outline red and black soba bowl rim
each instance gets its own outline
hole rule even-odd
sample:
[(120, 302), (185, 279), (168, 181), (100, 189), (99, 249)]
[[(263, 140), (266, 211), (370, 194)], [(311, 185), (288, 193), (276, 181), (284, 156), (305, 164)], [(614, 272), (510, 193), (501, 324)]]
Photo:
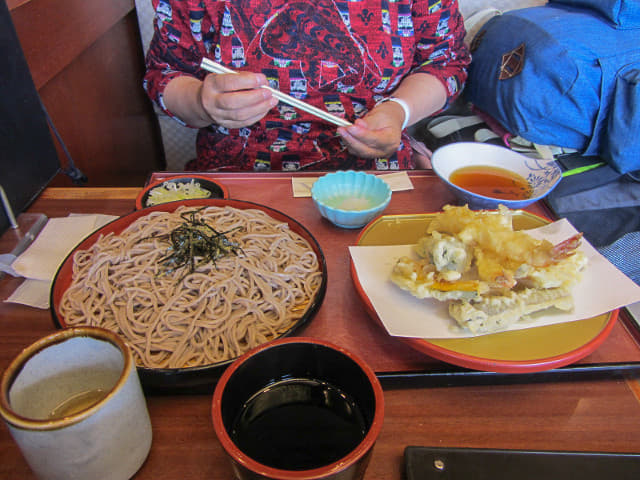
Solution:
[[(84, 239), (69, 253), (56, 272), (50, 293), (50, 308), (54, 324), (58, 328), (68, 328), (59, 310), (62, 297), (72, 282), (73, 257), (77, 251), (89, 249), (101, 236), (110, 233), (119, 234), (134, 221), (155, 211), (173, 212), (181, 206), (198, 208), (212, 206), (262, 210), (274, 219), (287, 223), (291, 230), (302, 236), (310, 245), (317, 257), (322, 277), (321, 285), (302, 316), (291, 327), (273, 340), (292, 335), (312, 319), (321, 305), (325, 295), (327, 284), (327, 267), (325, 257), (319, 244), (310, 232), (300, 223), (286, 214), (266, 206), (248, 201), (229, 199), (194, 199), (166, 203), (134, 211), (110, 222)], [(227, 366), (233, 362), (237, 357), (216, 363), (200, 366), (176, 368), (153, 368), (137, 366), (141, 382), (146, 391), (170, 392), (175, 391), (207, 392), (212, 391), (215, 384)]]

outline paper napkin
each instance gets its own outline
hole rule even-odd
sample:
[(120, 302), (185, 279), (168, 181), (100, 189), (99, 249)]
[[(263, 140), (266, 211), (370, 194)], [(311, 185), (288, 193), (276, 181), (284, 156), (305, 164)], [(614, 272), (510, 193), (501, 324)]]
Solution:
[[(398, 191), (411, 190), (414, 188), (406, 170), (397, 172), (382, 174), (378, 174), (376, 175), (388, 184), (392, 191)], [(292, 188), (294, 197), (311, 197), (311, 188), (318, 178), (319, 177), (292, 177)]]
[(6, 301), (15, 303), (19, 303), (40, 308), (49, 308), (49, 293), (53, 279), (60, 265), (77, 244), (87, 236), (102, 226), (119, 217), (108, 215), (100, 215), (72, 214), (67, 217), (51, 218), (34, 241), (11, 265), (16, 275), (26, 278), (23, 282)]
[(18, 303), (37, 308), (45, 309), (49, 308), (49, 300), (52, 282), (47, 280), (39, 280), (25, 279), (5, 302)]

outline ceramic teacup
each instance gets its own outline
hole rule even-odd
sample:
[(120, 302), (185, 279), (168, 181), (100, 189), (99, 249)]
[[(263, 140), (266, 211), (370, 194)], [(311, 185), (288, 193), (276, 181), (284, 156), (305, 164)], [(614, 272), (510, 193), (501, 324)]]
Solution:
[(113, 480), (126, 480), (133, 476), (145, 461), (151, 446), (152, 432), (146, 403), (130, 349), (116, 334), (100, 328), (80, 327), (61, 330), (40, 340), (23, 350), (13, 361), (3, 375), (0, 394), (0, 413), (29, 465), (38, 478), (56, 480), (90, 479)]

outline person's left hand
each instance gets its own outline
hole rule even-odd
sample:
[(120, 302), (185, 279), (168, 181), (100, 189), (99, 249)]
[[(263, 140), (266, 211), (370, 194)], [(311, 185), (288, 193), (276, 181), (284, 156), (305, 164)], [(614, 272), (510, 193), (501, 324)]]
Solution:
[(337, 132), (343, 139), (349, 151), (353, 154), (362, 158), (387, 158), (397, 151), (401, 141), (402, 127), (405, 114), (403, 108), (395, 102), (384, 102), (375, 107), (363, 117), (356, 120), (352, 126), (338, 128)]

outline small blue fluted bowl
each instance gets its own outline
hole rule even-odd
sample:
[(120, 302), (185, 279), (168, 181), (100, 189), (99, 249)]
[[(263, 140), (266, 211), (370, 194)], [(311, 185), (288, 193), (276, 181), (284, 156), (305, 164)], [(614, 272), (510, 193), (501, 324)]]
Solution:
[[(518, 209), (523, 208), (545, 197), (555, 188), (562, 178), (562, 171), (553, 159), (547, 159), (533, 158), (513, 151), (505, 147), (477, 142), (458, 142), (441, 147), (434, 151), (431, 160), (433, 170), (456, 196), (460, 204), (467, 204), (470, 209), (497, 209), (500, 204), (512, 209)], [(531, 189), (531, 194), (528, 198), (521, 200), (510, 200), (480, 195), (467, 190), (451, 182), (450, 177), (457, 169), (469, 166), (481, 166), (498, 167), (515, 173), (527, 180)]]
[(374, 175), (359, 171), (338, 171), (321, 177), (314, 183), (311, 190), (312, 198), (321, 215), (336, 225), (343, 228), (361, 228), (383, 212), (391, 200), (391, 190), (387, 183)]

